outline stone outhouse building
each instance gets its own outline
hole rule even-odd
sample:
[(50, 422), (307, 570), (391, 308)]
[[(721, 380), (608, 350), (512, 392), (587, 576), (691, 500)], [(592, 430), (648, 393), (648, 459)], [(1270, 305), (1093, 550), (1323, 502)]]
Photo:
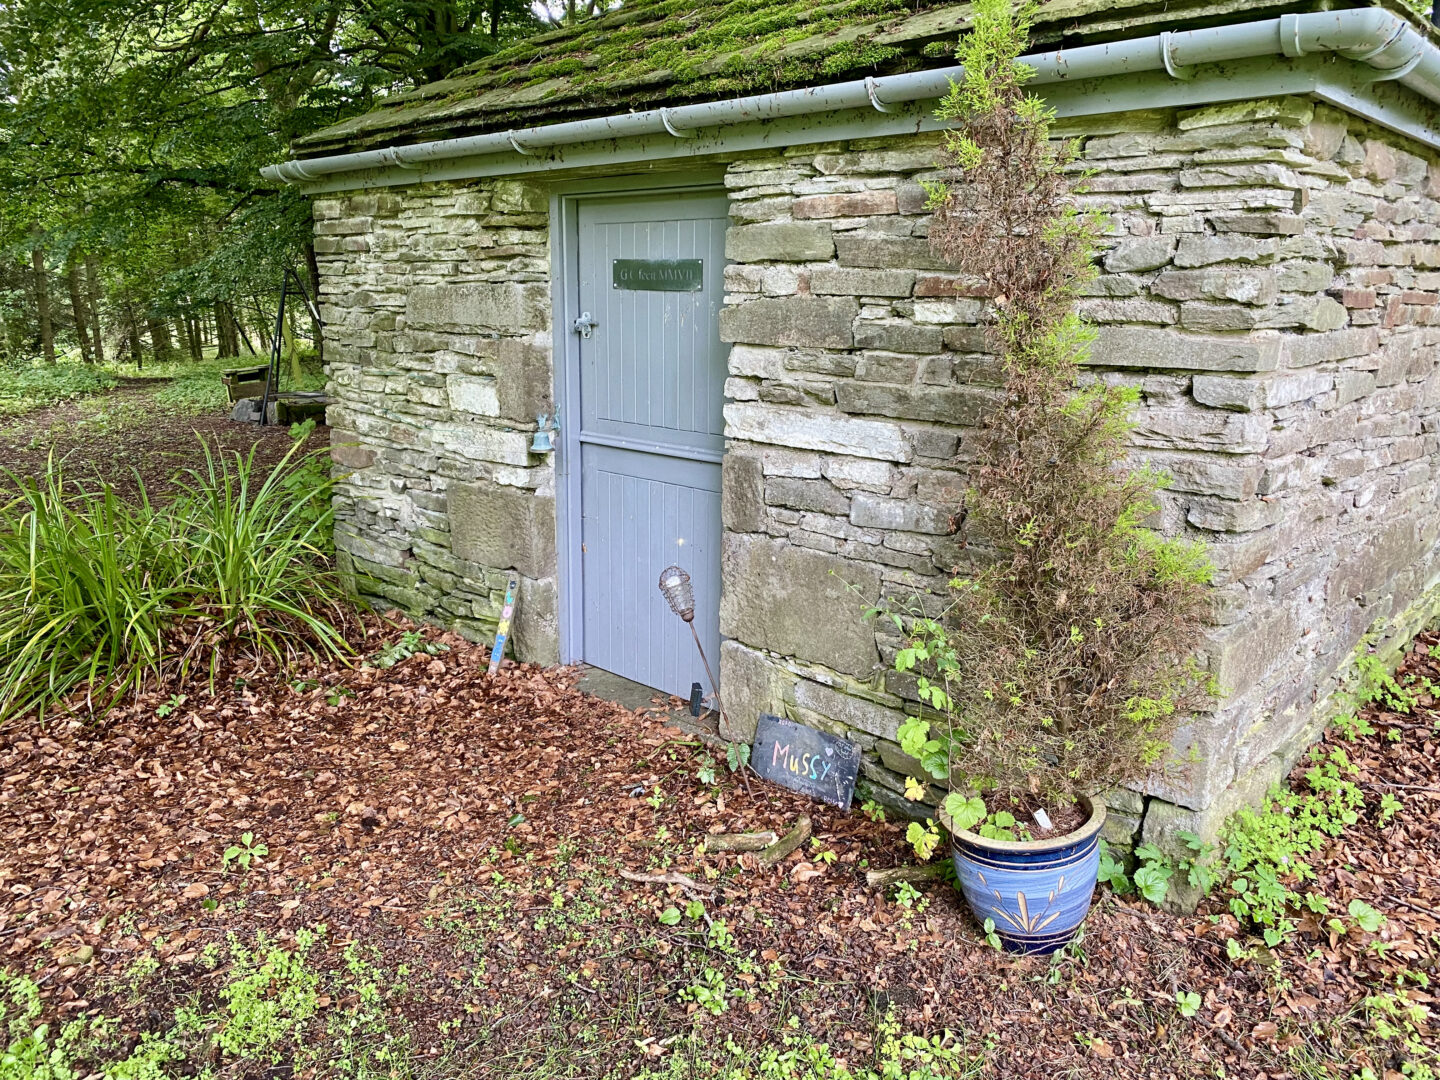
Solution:
[[(628, 0), (605, 18), (540, 36), (299, 143), (296, 159), (266, 171), (313, 194), (338, 484), (336, 540), (342, 559), (382, 601), (475, 637), (492, 636), (508, 576), (522, 582), (514, 647), (528, 661), (583, 661), (682, 696), (704, 676), (684, 628), (665, 608), (655, 580), (673, 562), (695, 578), (698, 629), (718, 668), (733, 739), (746, 739), (761, 710), (851, 737), (864, 748), (867, 795), (899, 804), (909, 766), (892, 740), (913, 696), (886, 666), (897, 641), (860, 614), (882, 592), (937, 586), (956, 560), (950, 514), (965, 471), (967, 433), (991, 402), (999, 374), (981, 326), (986, 306), (929, 250), (922, 180), (936, 171), (934, 103), (947, 87), (969, 6), (949, 1)], [(1257, 798), (1317, 735), (1355, 649), (1405, 638), (1438, 609), (1436, 465), (1440, 449), (1440, 52), (1432, 29), (1407, 9), (1249, 0), (1054, 0), (1041, 6), (1032, 58), (1037, 82), (1095, 174), (1086, 201), (1110, 215), (1109, 249), (1082, 308), (1100, 330), (1091, 363), (1099, 376), (1140, 386), (1133, 452), (1174, 477), (1156, 527), (1206, 540), (1217, 571), (1206, 660), (1227, 696), (1190, 726), (1201, 757), (1184, 781), (1115, 800), (1111, 837), (1167, 840), (1178, 826), (1211, 831), (1236, 803)]]

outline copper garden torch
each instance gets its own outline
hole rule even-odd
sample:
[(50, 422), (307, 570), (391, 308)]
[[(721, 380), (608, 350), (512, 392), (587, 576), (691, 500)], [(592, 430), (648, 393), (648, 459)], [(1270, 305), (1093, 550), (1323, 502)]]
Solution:
[(718, 687), (694, 625), (694, 595), (690, 576), (682, 567), (672, 565), (663, 570), (659, 579), (659, 588), (671, 610), (686, 622), (690, 629), (711, 685), (712, 694), (721, 717), (726, 720), (718, 693)]

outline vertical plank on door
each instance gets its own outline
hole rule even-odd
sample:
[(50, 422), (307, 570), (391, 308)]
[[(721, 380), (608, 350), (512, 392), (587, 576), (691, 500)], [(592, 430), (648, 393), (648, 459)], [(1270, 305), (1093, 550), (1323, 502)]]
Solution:
[[(694, 581), (697, 630), (712, 661), (719, 659), (720, 456), (723, 450), (723, 396), (727, 351), (718, 338), (716, 322), (723, 290), (724, 238), (729, 213), (724, 195), (703, 193), (644, 199), (608, 199), (582, 203), (579, 210), (579, 306), (598, 320), (593, 336), (580, 342), (580, 424), (581, 582), (566, 585), (579, 593), (585, 661), (640, 682), (681, 696), (705, 677), (688, 630), (669, 610), (657, 588), (660, 571), (672, 562), (684, 566)], [(703, 289), (694, 293), (613, 288), (612, 261), (622, 259), (701, 259)]]

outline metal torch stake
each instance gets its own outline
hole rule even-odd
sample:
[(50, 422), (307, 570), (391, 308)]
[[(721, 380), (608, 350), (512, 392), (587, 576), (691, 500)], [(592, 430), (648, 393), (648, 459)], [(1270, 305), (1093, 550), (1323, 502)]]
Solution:
[(686, 620), (690, 629), (712, 688), (712, 694), (716, 703), (717, 711), (728, 727), (728, 719), (725, 715), (718, 693), (718, 686), (692, 620)]
[(659, 588), (673, 612), (689, 625), (709, 681), (718, 714), (727, 727), (729, 723), (718, 693), (718, 685), (694, 625), (694, 600), (692, 584), (688, 573), (678, 566), (669, 566), (660, 574)]

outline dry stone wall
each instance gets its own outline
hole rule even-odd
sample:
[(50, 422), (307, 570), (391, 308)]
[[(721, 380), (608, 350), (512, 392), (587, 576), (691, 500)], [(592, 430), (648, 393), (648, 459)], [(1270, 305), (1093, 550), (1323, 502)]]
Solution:
[[(1098, 118), (1070, 128), (1084, 143), (1084, 166), (1097, 170), (1085, 201), (1111, 216), (1102, 273), (1081, 306), (1098, 328), (1091, 366), (1097, 377), (1139, 386), (1133, 457), (1159, 465), (1173, 477), (1154, 525), (1207, 541), (1216, 567), (1214, 616), (1205, 658), (1227, 696), (1184, 733), (1197, 752), (1190, 768), (1141, 792), (1113, 793), (1110, 838), (1123, 844), (1138, 836), (1173, 845), (1179, 828), (1211, 836), (1237, 803), (1257, 799), (1319, 733), (1339, 674), (1367, 634), (1379, 643), (1407, 635), (1435, 610), (1440, 518), (1434, 503), (1440, 392), (1435, 359), (1440, 336), (1440, 176), (1431, 160), (1354, 118), (1298, 98)], [(858, 632), (859, 609), (881, 593), (906, 596), (937, 586), (961, 559), (951, 525), (966, 462), (966, 432), (994, 401), (1000, 374), (982, 331), (986, 303), (929, 252), (923, 180), (935, 166), (933, 141), (910, 138), (792, 150), (731, 166), (726, 179), (733, 199), (723, 336), (732, 343), (724, 492), (725, 538), (722, 681), (738, 738), (759, 710), (779, 711), (862, 743), (870, 795), (904, 808), (899, 774), (920, 772), (894, 745), (896, 727), (916, 705), (909, 680), (885, 670), (899, 642), (885, 626)]]
[[(1191, 768), (1144, 791), (1112, 793), (1111, 840), (1172, 842), (1181, 827), (1211, 836), (1234, 805), (1258, 798), (1315, 736), (1356, 647), (1404, 639), (1437, 608), (1436, 458), (1440, 451), (1440, 174), (1432, 160), (1388, 133), (1304, 99), (1104, 117), (1073, 126), (1094, 176), (1086, 201), (1111, 215), (1103, 268), (1082, 306), (1097, 328), (1093, 376), (1139, 386), (1133, 456), (1171, 474), (1154, 526), (1207, 541), (1216, 569), (1213, 616), (1204, 657), (1227, 696), (1185, 733), (1197, 751)], [(1001, 376), (984, 334), (986, 301), (929, 252), (923, 179), (934, 170), (935, 139), (911, 137), (796, 148), (731, 161), (725, 179), (733, 203), (721, 335), (732, 344), (726, 408), (721, 680), (735, 739), (748, 739), (759, 711), (773, 711), (853, 739), (865, 749), (864, 794), (911, 813), (901, 776), (919, 770), (896, 746), (896, 729), (916, 703), (911, 683), (888, 669), (899, 637), (859, 616), (881, 594), (926, 598), (964, 558), (952, 521), (964, 484), (969, 432), (995, 402)], [(507, 573), (522, 575), (518, 651), (528, 659), (556, 659), (555, 494), (551, 461), (528, 450), (537, 413), (553, 412), (546, 194), (536, 183), (501, 180), (322, 198), (315, 205), (332, 387), (338, 548), (375, 597), (478, 638), (492, 635)]]
[(557, 660), (554, 483), (550, 458), (529, 452), (538, 413), (553, 413), (549, 287), (548, 198), (544, 190), (513, 180), (316, 199), (314, 213), (331, 395), (332, 452), (338, 476), (335, 535), (343, 570), (356, 572), (361, 593), (477, 638), (493, 636), (510, 570), (519, 573), (522, 594), (513, 638), (519, 654), (544, 663)]

